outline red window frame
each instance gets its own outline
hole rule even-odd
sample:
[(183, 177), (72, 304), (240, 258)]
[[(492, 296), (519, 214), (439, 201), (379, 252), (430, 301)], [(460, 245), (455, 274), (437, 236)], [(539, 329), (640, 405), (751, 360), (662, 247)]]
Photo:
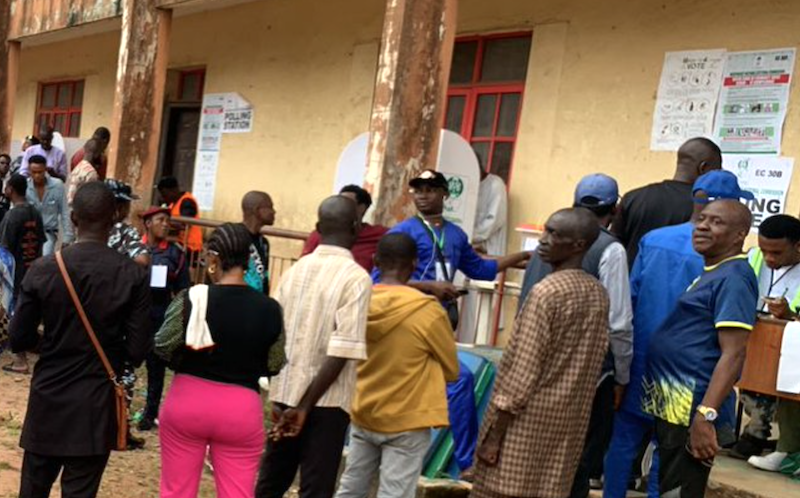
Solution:
[[(199, 102), (203, 100), (204, 87), (206, 71), (205, 68), (196, 68), (198, 69), (184, 70), (180, 70), (178, 81), (178, 100), (184, 102)], [(186, 79), (189, 76), (195, 76), (199, 77), (198, 93), (191, 98), (184, 99), (184, 94)]]
[[(445, 119), (449, 108), (450, 97), (457, 96), (465, 97), (464, 109), (460, 133), (470, 144), (484, 142), (490, 144), (487, 162), (491, 173), (496, 145), (503, 142), (512, 144), (508, 175), (507, 189), (511, 182), (519, 125), (524, 98), (525, 79), (518, 81), (498, 83), (494, 82), (486, 83), (480, 81), (487, 41), (512, 38), (532, 38), (532, 31), (518, 32), (460, 37), (456, 39), (454, 43), (477, 42), (475, 61), (471, 81), (467, 83), (449, 85), (447, 94), (448, 104), (445, 110)], [(483, 95), (493, 95), (497, 95), (492, 134), (488, 136), (477, 136), (473, 134), (479, 98)], [(513, 134), (509, 136), (497, 136), (500, 106), (504, 94), (519, 94), (520, 98), (516, 121)]]
[[(65, 137), (79, 137), (82, 117), (83, 93), (85, 89), (85, 80), (65, 80), (39, 84), (33, 134), (38, 134), (41, 126), (52, 126)], [(55, 101), (53, 107), (44, 107), (44, 92), (50, 88), (55, 88)], [(69, 88), (68, 106), (60, 105), (59, 98), (63, 87)], [(63, 126), (57, 126), (59, 118), (63, 118)], [(77, 91), (80, 91), (80, 99), (76, 104), (76, 97)]]

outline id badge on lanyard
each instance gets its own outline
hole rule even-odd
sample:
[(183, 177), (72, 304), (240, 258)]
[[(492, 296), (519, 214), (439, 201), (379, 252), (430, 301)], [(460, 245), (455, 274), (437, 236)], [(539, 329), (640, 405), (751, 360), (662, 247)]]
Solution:
[[(436, 266), (436, 281), (450, 281), (445, 274), (442, 269), (442, 265), (437, 261)], [(445, 262), (445, 266), (447, 271), (447, 275), (452, 275), (452, 268), (450, 262)]]

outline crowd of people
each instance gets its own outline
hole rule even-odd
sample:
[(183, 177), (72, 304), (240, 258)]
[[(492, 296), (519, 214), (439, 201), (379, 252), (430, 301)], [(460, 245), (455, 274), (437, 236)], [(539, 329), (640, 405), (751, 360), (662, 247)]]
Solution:
[[(740, 439), (736, 433), (734, 386), (743, 368), (748, 337), (760, 313), (792, 321), (800, 310), (800, 219), (777, 214), (759, 224), (758, 248), (742, 253), (753, 219), (745, 202), (753, 198), (722, 165), (721, 150), (707, 138), (690, 139), (678, 150), (675, 177), (621, 195), (616, 180), (602, 173), (584, 176), (575, 187), (573, 202), (549, 216), (536, 251), (505, 255), (506, 198), (501, 178), (481, 172), (479, 209), (473, 236), (443, 216), (449, 179), (435, 170), (424, 170), (408, 183), (417, 214), (389, 228), (363, 221), (373, 199), (365, 189), (351, 184), (319, 204), (316, 227), (298, 260), (276, 283), (269, 280), (269, 245), (261, 230), (275, 222), (276, 209), (268, 193), (253, 191), (242, 197), (242, 223), (224, 223), (205, 240), (199, 227), (176, 222), (175, 217), (199, 217), (198, 202), (171, 177), (156, 185), (163, 204), (146, 208), (131, 221), (132, 203), (140, 199), (128, 184), (104, 177), (109, 132), (101, 127), (70, 162), (52, 144), (52, 128), (29, 140), (19, 162), (0, 155), (6, 209), (0, 224), (0, 331), (6, 331), (15, 361), (2, 369), (18, 375), (29, 373), (28, 352), (37, 352), (21, 445), (24, 450), (20, 498), (46, 498), (60, 473), (62, 497), (96, 497), (111, 450), (144, 444), (129, 428), (129, 408), (138, 366), (146, 363), (148, 395), (134, 427), (141, 432), (158, 429), (161, 457), (160, 497), (196, 498), (206, 460), (212, 465), (218, 497), (283, 497), (299, 473), (301, 497), (365, 498), (376, 479), (378, 497), (413, 497), (431, 442), (431, 428), (451, 427), (455, 460), (476, 497), (587, 498), (591, 488), (602, 488), (607, 498), (621, 498), (642, 480), (642, 454), (655, 447), (648, 479), (649, 497), (703, 497), (715, 458), (723, 447), (758, 469), (800, 473), (800, 403), (741, 392), (750, 421)], [(488, 408), (479, 422), (472, 373), (458, 358), (455, 335), (461, 315), (456, 274), (489, 282), (508, 268), (525, 268), (518, 312), (500, 363)], [(269, 423), (265, 426), (261, 389), (269, 378)], [(202, 284), (189, 281), (193, 260), (205, 267)], [(768, 440), (774, 420), (781, 435), (774, 449)], [(176, 373), (162, 404), (167, 367)], [(342, 474), (338, 475), (345, 445), (349, 448)]]

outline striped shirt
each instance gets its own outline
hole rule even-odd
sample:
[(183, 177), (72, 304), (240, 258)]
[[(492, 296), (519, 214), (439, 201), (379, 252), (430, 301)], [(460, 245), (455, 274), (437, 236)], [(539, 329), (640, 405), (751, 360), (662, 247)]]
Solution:
[[(271, 382), (270, 397), (272, 401), (296, 407), (328, 356), (356, 360), (366, 359), (366, 325), (372, 282), (366, 271), (355, 262), (349, 250), (331, 245), (320, 245), (314, 252), (298, 261), (282, 278), (275, 297), (283, 308), (286, 337), (285, 350), (288, 362), (279, 375)], [(355, 388), (357, 361), (349, 361), (335, 381), (316, 404), (321, 407), (337, 407), (349, 412)]]

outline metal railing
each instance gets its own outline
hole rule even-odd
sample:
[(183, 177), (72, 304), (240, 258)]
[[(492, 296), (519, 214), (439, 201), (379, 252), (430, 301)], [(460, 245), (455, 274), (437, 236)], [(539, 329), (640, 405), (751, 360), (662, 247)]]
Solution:
[[(507, 279), (508, 271), (518, 271), (510, 270), (501, 273), (494, 282), (472, 281), (468, 280), (463, 284), (471, 293), (460, 300), (460, 323), (457, 333), (458, 341), (481, 345), (497, 346), (501, 331), (509, 328), (516, 313), (519, 293), (519, 285)], [(303, 245), (310, 235), (306, 232), (268, 227), (263, 227), (261, 231), (262, 236), (270, 237), (272, 243), (269, 258), (269, 271), (270, 293), (274, 292), (282, 276), (300, 257)], [(202, 228), (204, 244), (211, 231), (226, 222), (214, 220), (179, 217), (173, 217), (172, 221), (189, 227), (194, 226)], [(189, 253), (192, 283), (201, 283), (206, 281), (205, 266), (201, 253)], [(185, 246), (189, 231), (185, 231), (184, 240), (176, 240)]]

